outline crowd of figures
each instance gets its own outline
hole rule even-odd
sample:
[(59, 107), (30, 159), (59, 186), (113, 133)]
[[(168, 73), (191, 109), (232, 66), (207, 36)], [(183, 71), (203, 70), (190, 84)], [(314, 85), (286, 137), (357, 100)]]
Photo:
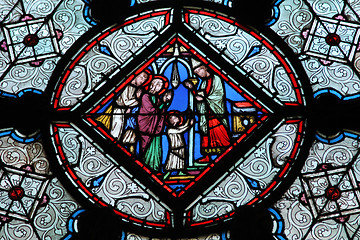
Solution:
[[(109, 126), (111, 135), (121, 143), (133, 154), (137, 154), (147, 166), (156, 171), (160, 171), (162, 159), (162, 135), (166, 133), (168, 140), (168, 152), (164, 169), (168, 171), (184, 169), (186, 164), (187, 147), (184, 135), (197, 122), (200, 135), (200, 152), (203, 157), (196, 160), (201, 163), (207, 163), (211, 161), (211, 155), (219, 155), (230, 146), (229, 127), (225, 102), (225, 89), (223, 80), (211, 71), (208, 66), (197, 60), (191, 59), (193, 73), (201, 80), (189, 79), (182, 82), (183, 86), (193, 94), (195, 105), (194, 112), (188, 108), (182, 112), (178, 110), (167, 110), (173, 101), (174, 91), (169, 88), (169, 80), (164, 76), (152, 74), (150, 70), (146, 69), (133, 78), (123, 89), (107, 112), (112, 117)], [(101, 115), (97, 120), (102, 122)]]

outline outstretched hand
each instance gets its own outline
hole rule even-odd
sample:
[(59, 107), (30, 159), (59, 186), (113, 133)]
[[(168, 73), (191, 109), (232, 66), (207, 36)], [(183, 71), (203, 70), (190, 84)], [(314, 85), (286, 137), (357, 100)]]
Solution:
[(188, 80), (188, 79), (183, 82), (184, 87), (191, 90), (192, 88), (193, 90), (193, 86), (194, 87), (192, 83)]
[(195, 97), (198, 102), (199, 100), (199, 102), (204, 100), (204, 98), (202, 97), (203, 96), (197, 95)]
[(172, 100), (173, 96), (173, 92), (171, 91), (166, 91), (163, 97), (163, 101), (166, 102), (170, 102)]
[(140, 98), (142, 94), (142, 90), (140, 87), (136, 92), (136, 98), (139, 99), (140, 99)]

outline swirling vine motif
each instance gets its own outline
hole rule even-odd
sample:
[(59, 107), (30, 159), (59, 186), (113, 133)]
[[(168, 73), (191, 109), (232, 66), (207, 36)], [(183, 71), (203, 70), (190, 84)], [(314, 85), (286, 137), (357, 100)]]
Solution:
[[(164, 222), (166, 217), (166, 211), (162, 205), (145, 191), (144, 187), (135, 182), (129, 174), (124, 172), (120, 167), (116, 165), (110, 160), (96, 147), (77, 131), (72, 128), (61, 128), (59, 131), (59, 136), (64, 147), (64, 152), (73, 170), (87, 187), (92, 188), (92, 192), (112, 207), (122, 212), (141, 219), (154, 222)], [(96, 179), (103, 176), (100, 184), (95, 187), (91, 185), (93, 179)]]
[(104, 157), (103, 153), (99, 151), (86, 139), (73, 129), (63, 129), (60, 132), (60, 136), (62, 140), (62, 145), (69, 147), (69, 149), (66, 149), (65, 153), (71, 164), (73, 164), (74, 169), (84, 182), (88, 186), (90, 186), (90, 181), (95, 178), (105, 173), (111, 169), (114, 165), (111, 161)]
[(78, 208), (79, 208), (79, 204), (69, 195), (61, 184), (55, 177), (50, 183), (47, 189), (46, 193), (50, 198), (50, 200), (46, 207), (40, 208), (37, 214), (34, 219), (34, 226), (36, 227), (37, 231), (41, 232), (43, 236), (56, 236), (60, 237), (66, 235), (66, 223), (69, 216)]
[(275, 24), (271, 26), (271, 29), (275, 31), (287, 44), (296, 53), (300, 53), (302, 49), (304, 42), (301, 36), (301, 32), (304, 28), (306, 26), (311, 23), (314, 17), (311, 12), (307, 5), (303, 1), (295, 0), (286, 0), (281, 3), (279, 7), (280, 11), (280, 15), (279, 19)]
[[(19, 4), (11, 11), (14, 4), (12, 1), (1, 1), (1, 9), (4, 16), (9, 13), (11, 17), (7, 17), (2, 24), (7, 24), (20, 21), (22, 16), (31, 14), (33, 17), (40, 18), (45, 18), (50, 15), (55, 29), (61, 29), (62, 33), (62, 37), (59, 41), (61, 55), (65, 53), (79, 37), (85, 33), (90, 27), (81, 16), (84, 6), (84, 2), (80, 0), (46, 1), (33, 1), (22, 1), (24, 6), (24, 10), (20, 9), (21, 4)], [(1, 79), (0, 90), (15, 94), (27, 88), (33, 88), (43, 91), (46, 87), (53, 71), (60, 58), (58, 57), (53, 57), (43, 60), (44, 61), (41, 66), (35, 67), (27, 65), (9, 65), (10, 61), (10, 57), (8, 53), (0, 51), (0, 69)], [(0, 39), (6, 38), (1, 30)], [(6, 72), (7, 68), (11, 68), (10, 71)]]
[[(222, 235), (217, 233), (213, 233), (213, 234), (204, 235), (196, 237), (192, 237), (191, 240), (225, 240)], [(140, 235), (133, 233), (128, 232), (127, 234), (126, 232), (126, 236), (125, 240), (151, 240), (151, 239), (145, 236)], [(159, 240), (171, 240), (168, 238), (156, 238)], [(188, 240), (188, 238), (176, 238), (176, 240)], [(227, 237), (230, 234), (226, 233), (225, 233)], [(225, 239), (229, 239), (231, 238), (227, 238)]]
[(2, 227), (2, 238), (7, 240), (18, 239), (38, 239), (39, 235), (43, 239), (50, 239), (52, 238), (59, 239), (66, 234), (66, 225), (67, 219), (76, 208), (80, 207), (68, 194), (56, 178), (54, 178), (51, 182), (46, 191), (46, 193), (51, 199), (49, 203), (44, 207), (39, 208), (33, 220), (33, 224), (17, 220), (13, 220)]
[(61, 95), (59, 105), (63, 107), (67, 107), (75, 105), (78, 102), (95, 87), (102, 82), (103, 75), (108, 75), (114, 71), (119, 65), (119, 62), (114, 58), (104, 54), (100, 54), (99, 48), (92, 48), (84, 57), (74, 69), (70, 75), (65, 85)]
[[(2, 11), (0, 14), (0, 20), (1, 22), (5, 21), (9, 23), (11, 23), (15, 22), (21, 17), (23, 13), (22, 9), (20, 5), (16, 6), (16, 4), (14, 7), (14, 2), (11, 0), (3, 0), (2, 3)], [(1, 36), (3, 35), (0, 35)]]
[(357, 74), (352, 70), (350, 66), (339, 63), (334, 62), (329, 66), (325, 66), (320, 64), (318, 60), (311, 57), (308, 59), (302, 61), (304, 68), (308, 75), (314, 91), (316, 91), (327, 88), (334, 88), (339, 90), (345, 96), (360, 92), (360, 80)]
[(132, 24), (126, 26), (121, 30), (120, 30), (101, 41), (101, 45), (102, 44), (108, 47), (114, 55), (117, 60), (122, 63), (129, 59), (133, 54), (138, 52), (140, 48), (144, 46), (148, 41), (156, 36), (156, 31), (160, 31), (164, 28), (165, 24), (165, 16), (163, 15), (161, 16), (153, 17), (145, 20), (136, 22)]
[[(348, 238), (344, 230), (344, 223), (355, 232), (357, 228), (360, 215), (358, 212), (359, 204), (356, 177), (359, 176), (359, 157), (355, 158), (359, 150), (359, 141), (351, 138), (345, 138), (342, 141), (335, 144), (326, 144), (321, 142), (315, 141), (312, 146), (308, 157), (302, 169), (302, 176), (295, 181), (289, 189), (284, 195), (276, 204), (276, 208), (280, 210), (285, 222), (285, 230), (286, 236), (290, 239), (335, 239)], [(335, 186), (342, 193), (336, 201), (330, 201), (325, 197), (327, 190), (331, 186)], [(327, 173), (327, 177), (323, 177), (321, 172), (317, 169), (325, 163), (331, 170), (322, 169)], [(313, 199), (308, 198), (309, 193), (304, 194), (304, 191), (311, 191), (311, 195)], [(307, 180), (302, 185), (300, 181), (300, 178)], [(309, 203), (314, 200), (314, 204)], [(326, 219), (332, 217), (332, 219)]]
[(165, 218), (165, 209), (158, 204), (150, 195), (144, 192), (143, 189), (121, 171), (118, 169), (112, 169), (107, 175), (105, 179), (103, 184), (96, 190), (96, 193), (111, 205), (121, 211), (137, 217), (142, 219), (146, 219), (152, 221), (163, 221)]
[(4, 234), (3, 235), (5, 236), (2, 237), (5, 237), (10, 240), (13, 239), (25, 240), (36, 239), (36, 235), (31, 225), (26, 223), (22, 221), (14, 220), (16, 221), (12, 221), (11, 224), (6, 224), (3, 230)]
[(245, 179), (247, 176), (259, 182), (261, 188), (265, 188), (269, 182), (271, 182), (279, 170), (279, 165), (283, 165), (294, 147), (294, 143), (296, 136), (296, 130), (298, 126), (294, 124), (282, 124), (276, 131), (276, 132), (262, 142), (247, 158), (242, 161), (234, 171), (218, 184), (211, 189), (201, 201), (197, 203), (193, 209), (192, 221), (198, 222), (218, 217), (231, 212), (237, 207), (248, 203), (257, 195), (261, 193), (260, 189), (252, 189)]
[(284, 68), (280, 64), (278, 60), (271, 52), (268, 48), (262, 48), (260, 52), (256, 54), (256, 58), (248, 57), (252, 48), (253, 47), (261, 45), (259, 41), (248, 33), (244, 32), (240, 28), (222, 20), (203, 15), (191, 14), (190, 15), (188, 24), (198, 32), (203, 38), (207, 42), (214, 48), (218, 50), (224, 58), (231, 60), (234, 64), (239, 66), (252, 77), (251, 79), (262, 85), (282, 101), (288, 102), (292, 102), (296, 101), (296, 94), (293, 88), (292, 83)]
[(238, 28), (231, 24), (218, 19), (213, 18), (201, 15), (191, 14), (189, 22), (190, 26), (199, 31), (200, 34), (216, 48), (220, 50), (220, 51), (224, 50), (224, 52), (234, 63), (238, 63), (244, 58), (251, 46), (260, 45), (256, 39), (252, 38), (242, 31), (241, 32)]
[(312, 0), (308, 2), (311, 4), (311, 5), (314, 12), (319, 16), (323, 16), (332, 17), (336, 15), (341, 13), (342, 9), (343, 9), (344, 1), (330, 0)]
[[(44, 148), (41, 141), (26, 144), (17, 142), (8, 136), (0, 137), (0, 158), (3, 164), (12, 168), (5, 167), (6, 177), (2, 177), (0, 183), (2, 191), (0, 191), (0, 209), (7, 209), (14, 214), (10, 221), (2, 225), (1, 234), (2, 238), (7, 240), (18, 239), (37, 239), (39, 238), (46, 239), (54, 237), (58, 240), (65, 235), (67, 230), (66, 225), (67, 219), (71, 214), (79, 205), (68, 194), (58, 180), (53, 177), (48, 185), (45, 176), (51, 177), (51, 173), (49, 169), (49, 162), (44, 152)], [(3, 191), (4, 189), (8, 191), (12, 187), (20, 184), (26, 196), (20, 201), (11, 201), (8, 192)], [(21, 170), (25, 166), (32, 166), (32, 169), (27, 168), (27, 173)], [(39, 204), (35, 209), (35, 200), (40, 198)], [(22, 220), (30, 214), (31, 220)], [(41, 198), (45, 194), (47, 198)], [(2, 168), (1, 172), (4, 172)]]
[[(358, 22), (358, 17), (354, 13), (355, 9), (360, 5), (356, 4), (351, 4), (352, 8), (344, 6), (349, 4), (344, 1), (340, 1), (330, 0), (332, 1), (316, 0), (308, 1), (310, 5), (306, 5), (303, 1), (287, 0), (280, 5), (280, 18), (271, 28), (292, 48), (295, 53), (301, 53), (304, 43), (301, 31), (309, 27), (314, 17), (312, 11), (318, 15), (331, 18), (342, 13), (343, 8), (346, 13), (343, 14)], [(349, 95), (359, 92), (360, 88), (359, 82), (360, 84), (359, 76), (347, 65), (334, 62), (329, 66), (325, 66), (320, 63), (319, 60), (311, 57), (302, 60), (302, 63), (313, 86), (312, 85), (314, 91), (331, 87), (341, 90), (342, 94)], [(360, 73), (359, 62), (359, 54), (355, 54), (354, 66)], [(324, 50), (320, 45), (317, 46), (320, 47), (319, 51)], [(338, 53), (333, 52), (334, 56)], [(343, 48), (346, 49), (345, 45)]]
[[(339, 144), (334, 145), (332, 144), (326, 144), (321, 142), (315, 141), (310, 150), (309, 155), (302, 169), (302, 173), (314, 172), (320, 164), (330, 163), (332, 166), (337, 167), (343, 166), (348, 164), (352, 161), (354, 156), (358, 150), (358, 146), (359, 142), (356, 140), (350, 138), (346, 138)], [(355, 164), (355, 172), (357, 168)]]
[(14, 140), (10, 137), (8, 136), (0, 138), (0, 159), (4, 164), (18, 168), (20, 168), (25, 165), (31, 165), (34, 169), (36, 173), (40, 173), (47, 174), (50, 172), (48, 159), (46, 157), (41, 142), (37, 142), (29, 144), (20, 143)]
[(101, 52), (99, 46), (93, 48), (83, 56), (69, 76), (66, 82), (60, 97), (59, 106), (64, 107), (68, 107), (73, 106), (80, 101), (98, 85), (104, 82), (103, 77), (108, 76), (117, 69), (124, 67), (123, 63), (131, 58), (134, 53), (138, 53), (145, 46), (147, 42), (157, 37), (155, 32), (163, 29), (165, 25), (165, 15), (154, 17), (128, 25), (123, 28), (111, 34), (101, 41), (100, 42), (100, 46), (105, 46), (110, 50), (111, 55), (106, 54)]
[(286, 125), (282, 125), (276, 133), (272, 135), (273, 140), (272, 143), (271, 149), (272, 155), (271, 157), (276, 164), (274, 165), (283, 165), (284, 161), (285, 160), (289, 157), (294, 146), (294, 142), (296, 135), (297, 126), (295, 125), (288, 124)]

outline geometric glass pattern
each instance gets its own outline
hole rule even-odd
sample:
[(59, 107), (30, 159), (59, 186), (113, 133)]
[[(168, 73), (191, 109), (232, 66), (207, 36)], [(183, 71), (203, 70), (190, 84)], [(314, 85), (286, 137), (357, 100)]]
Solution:
[(305, 189), (307, 201), (308, 201), (315, 218), (320, 220), (338, 217), (343, 217), (349, 214), (354, 214), (360, 211), (359, 207), (360, 195), (358, 188), (358, 184), (355, 178), (353, 171), (346, 168), (336, 168), (338, 169), (326, 170), (322, 170), (316, 173), (303, 174), (302, 179)]
[(134, 0), (129, 1), (83, 0), (22, 0), (16, 1), (0, 0), (0, 103), (2, 114), (0, 123), (0, 240), (25, 239), (120, 239), (127, 240), (172, 239), (177, 240), (282, 239), (336, 239), (351, 240), (360, 238), (360, 127), (360, 2), (344, 0), (322, 1), (291, 0), (259, 1), (204, 0), (182, 1)]
[[(167, 233), (174, 234), (177, 228), (187, 229), (208, 225), (213, 226), (218, 222), (233, 218), (236, 210), (242, 206), (260, 204), (271, 195), (274, 190), (281, 185), (302, 151), (300, 145), (305, 142), (307, 124), (302, 109), (308, 107), (299, 73), (280, 48), (263, 34), (241, 25), (222, 14), (210, 11), (186, 10), (166, 8), (142, 13), (126, 19), (123, 24), (110, 27), (101, 32), (97, 32), (73, 52), (70, 61), (60, 64), (52, 86), (51, 101), (54, 112), (50, 136), (57, 160), (69, 180), (88, 201), (96, 205), (111, 208), (124, 222), (131, 221), (148, 228), (165, 228)], [(226, 39), (237, 48), (240, 43), (249, 47), (242, 51), (230, 47), (218, 56), (216, 47), (209, 44), (202, 31), (213, 34), (213, 22), (224, 26), (236, 35), (236, 43)], [(264, 58), (273, 61), (274, 74), (264, 74), (256, 68)], [(201, 19), (204, 25), (199, 32), (193, 19)], [(207, 207), (220, 204), (215, 213), (209, 212)], [(135, 202), (147, 214), (140, 214), (134, 206)], [(115, 187), (112, 183), (119, 181), (123, 182), (122, 187)], [(105, 64), (92, 65), (93, 58)], [(181, 29), (173, 24), (182, 19)], [(146, 204), (145, 199), (153, 204)], [(133, 200), (125, 203), (128, 198)]]
[(47, 202), (48, 197), (43, 195), (48, 183), (47, 177), (31, 172), (31, 168), (26, 169), (27, 171), (5, 167), (1, 168), (0, 193), (1, 202), (0, 209), (0, 214), (3, 219), (14, 218), (29, 221), (33, 218), (39, 206)]
[(345, 21), (345, 19), (340, 16), (338, 18), (334, 19), (319, 17), (319, 19), (315, 19), (310, 29), (302, 34), (307, 38), (304, 49), (304, 52), (308, 55), (320, 58), (326, 61), (351, 62), (354, 60), (355, 53), (359, 48), (360, 28), (360, 24)]
[(21, 22), (13, 23), (2, 26), (5, 36), (5, 41), (2, 42), (2, 46), (3, 50), (9, 50), (11, 61), (17, 64), (22, 63), (32, 62), (36, 65), (39, 60), (57, 56), (60, 52), (58, 42), (62, 35), (61, 31), (55, 30), (51, 19), (48, 20), (44, 18), (35, 19), (30, 15), (26, 15), (21, 20)]
[[(226, 144), (210, 145), (204, 148), (200, 148), (204, 143), (203, 139), (205, 134), (195, 120), (201, 121), (209, 121), (209, 129), (212, 128), (211, 121), (216, 121), (214, 128), (221, 122), (209, 118), (201, 120), (200, 109), (197, 108), (195, 99), (196, 89), (191, 91), (187, 90), (183, 80), (191, 76), (179, 76), (179, 83), (174, 82), (175, 78), (172, 78), (171, 71), (175, 64), (184, 68), (184, 63), (203, 64), (200, 59), (204, 59), (201, 55), (197, 54), (182, 38), (176, 38), (171, 40), (160, 52), (156, 53), (156, 58), (139, 67), (135, 72), (138, 73), (146, 69), (151, 73), (151, 65), (157, 63), (159, 69), (167, 66), (162, 64), (171, 61), (174, 57), (174, 51), (179, 50), (178, 62), (169, 65), (164, 71), (165, 81), (173, 95), (172, 99), (165, 115), (172, 112), (182, 112), (187, 121), (187, 125), (180, 125), (179, 130), (168, 130), (168, 136), (162, 136), (162, 161), (164, 164), (165, 173), (162, 174), (161, 164), (157, 165), (149, 163), (147, 172), (153, 170), (157, 173), (157, 181), (164, 185), (174, 196), (181, 196), (187, 190), (189, 185), (198, 180), (203, 176), (209, 162), (211, 161), (215, 164), (223, 158), (226, 158), (226, 153), (229, 152), (247, 136), (254, 133), (259, 125), (268, 118), (266, 109), (249, 96), (244, 97), (240, 94), (245, 92), (238, 86), (231, 81), (223, 74), (219, 74), (217, 79), (223, 83), (224, 87), (224, 97), (229, 105), (225, 113), (222, 121), (233, 128), (227, 130), (232, 143)], [(132, 101), (124, 97), (125, 93), (128, 94), (128, 89), (133, 87), (134, 74), (127, 80), (108, 97), (87, 114), (87, 120), (100, 130), (99, 131), (111, 140), (121, 142), (117, 145), (128, 155), (137, 158), (137, 163), (143, 166), (141, 157), (140, 150), (131, 149), (128, 141), (121, 141), (121, 132), (118, 132), (109, 125), (111, 120), (114, 127), (114, 121), (119, 121), (119, 124), (126, 125), (127, 118), (125, 111), (120, 109), (127, 106), (122, 101)], [(179, 138), (173, 138), (168, 144), (165, 138), (172, 138), (170, 131), (179, 134), (185, 133), (186, 137), (185, 142), (188, 146), (189, 150), (184, 153), (189, 157), (187, 161), (183, 163), (179, 162), (178, 154), (182, 154), (182, 151), (172, 150), (172, 145)], [(171, 175), (166, 173), (166, 170), (182, 170), (181, 174)], [(196, 88), (202, 87), (197, 78), (191, 78)], [(214, 99), (217, 96), (210, 91), (216, 91), (208, 89), (206, 94), (212, 94)], [(215, 72), (220, 73), (221, 71), (210, 65), (209, 67)], [(117, 104), (114, 105), (114, 93)], [(145, 100), (145, 96), (142, 97), (142, 104)], [(118, 109), (110, 112), (110, 108)], [(139, 137), (145, 138), (141, 132)], [(210, 155), (214, 158), (212, 160), (208, 159)], [(182, 68), (182, 74), (186, 74)], [(170, 84), (167, 79), (172, 80)], [(194, 113), (196, 116), (189, 116)], [(217, 91), (221, 91), (220, 86)], [(226, 127), (221, 129), (225, 131)], [(210, 134), (208, 138), (210, 142)]]

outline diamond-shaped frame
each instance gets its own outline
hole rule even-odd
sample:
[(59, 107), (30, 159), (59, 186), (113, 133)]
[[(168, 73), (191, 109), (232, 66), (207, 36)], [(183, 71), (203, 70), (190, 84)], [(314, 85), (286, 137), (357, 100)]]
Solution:
[[(355, 23), (348, 22), (336, 19), (334, 19), (323, 17), (318, 18), (320, 19), (315, 19), (312, 25), (304, 48), (304, 52), (308, 55), (328, 60), (346, 63), (354, 59), (355, 53), (358, 47), (360, 34), (360, 25)], [(336, 47), (336, 45), (329, 45), (325, 39), (331, 34), (335, 34), (333, 35), (339, 37), (339, 42)]]
[[(290, 123), (299, 122), (298, 117), (303, 116), (299, 106), (307, 106), (301, 80), (307, 78), (301, 71), (297, 72), (286, 57), (284, 52), (264, 36), (257, 32), (240, 25), (241, 29), (247, 32), (265, 45), (285, 69), (291, 81), (292, 86), (296, 92), (298, 102), (274, 101), (274, 95), (264, 93), (261, 86), (250, 80), (246, 74), (232, 65), (224, 58), (216, 58), (216, 62), (212, 61), (212, 56), (219, 56), (207, 43), (198, 38), (197, 34), (185, 26), (171, 26), (163, 32), (142, 51), (136, 52), (133, 57), (102, 77), (107, 79), (101, 84), (97, 85), (83, 98), (79, 98), (74, 105), (65, 106), (59, 105), (62, 93), (74, 69), (92, 48), (101, 50), (103, 39), (122, 27), (116, 26), (101, 33), (97, 33), (72, 57), (70, 62), (58, 64), (59, 74), (53, 78), (60, 80), (52, 83), (55, 90), (52, 99), (55, 110), (65, 113), (71, 110), (74, 114), (64, 122), (64, 118), (53, 117), (56, 126), (51, 129), (51, 137), (55, 148), (53, 154), (63, 166), (67, 176), (77, 189), (84, 189), (83, 193), (92, 203), (96, 202), (102, 206), (107, 206), (98, 195), (92, 193), (92, 189), (89, 189), (81, 183), (64, 153), (64, 147), (58, 134), (58, 127), (73, 127), (87, 135), (100, 149), (105, 149), (116, 164), (133, 174), (134, 178), (149, 189), (155, 198), (160, 199), (174, 211), (174, 215), (181, 216), (201, 197), (215, 180), (219, 179), (230, 171), (234, 170), (234, 161), (251, 152), (250, 148), (256, 148), (251, 144), (261, 139), (281, 121), (285, 120)], [(116, 94), (120, 92), (122, 88), (121, 84), (127, 85), (126, 81), (146, 68), (147, 63), (152, 63), (157, 54), (153, 49), (167, 47), (170, 39), (182, 38), (188, 46), (198, 54), (197, 58), (212, 69), (218, 75), (224, 75), (241, 88), (247, 96), (258, 103), (262, 108), (266, 106), (269, 116), (259, 128), (258, 132), (240, 136), (245, 141), (242, 148), (238, 143), (226, 152), (226, 161), (211, 162), (202, 173), (182, 191), (178, 195), (171, 190), (157, 174), (153, 172), (137, 159), (133, 158), (124, 148), (103, 126), (109, 126), (96, 121), (97, 117), (102, 114), (111, 98), (116, 98)], [(305, 130), (307, 125), (300, 121), (298, 133), (294, 149), (274, 179), (269, 178), (270, 183), (261, 194), (255, 197), (250, 204), (262, 201), (278, 185), (291, 169), (294, 161), (298, 155), (306, 154), (306, 150), (298, 151), (306, 137)], [(221, 217), (197, 225), (204, 224), (208, 225), (231, 217), (233, 213)], [(234, 21), (219, 14), (205, 12), (210, 16), (216, 16), (220, 19), (224, 19), (236, 25)], [(112, 57), (112, 48), (104, 48), (102, 53)], [(180, 17), (182, 9), (178, 8), (173, 11), (178, 13), (173, 15)], [(183, 228), (183, 223), (179, 221), (173, 225)], [(149, 174), (141, 174), (139, 166)], [(122, 25), (131, 24), (132, 18)], [(294, 112), (298, 112), (293, 120)], [(109, 143), (115, 146), (109, 148)], [(49, 90), (54, 88), (50, 85)], [(249, 129), (249, 133), (254, 129)]]
[[(113, 142), (127, 155), (135, 158), (135, 162), (148, 173), (150, 173), (154, 180), (164, 187), (169, 192), (175, 197), (180, 197), (197, 181), (207, 172), (211, 169), (233, 149), (238, 144), (251, 134), (253, 130), (259, 128), (268, 118), (268, 106), (261, 105), (257, 100), (249, 96), (242, 88), (238, 86), (234, 80), (226, 76), (214, 65), (210, 63), (202, 56), (188, 45), (186, 40), (180, 37), (176, 37), (166, 43), (164, 47), (155, 54), (155, 58), (140, 67), (124, 81), (120, 83), (118, 87), (113, 92), (109, 93), (96, 105), (91, 110), (89, 114), (86, 114), (86, 120), (96, 128), (100, 134)], [(200, 60), (205, 64), (214, 72), (235, 91), (247, 101), (237, 103), (243, 103), (236, 108), (238, 112), (233, 114), (231, 120), (234, 125), (241, 125), (240, 115), (243, 117), (248, 117), (248, 114), (243, 113), (245, 104), (248, 111), (252, 111), (256, 113), (256, 118), (254, 117), (250, 126), (248, 129), (244, 127), (241, 134), (232, 133), (232, 138), (236, 139), (231, 145), (227, 146), (225, 151), (220, 153), (216, 158), (213, 163), (200, 167), (189, 170), (194, 164), (189, 164), (191, 165), (187, 172), (193, 172), (187, 176), (170, 176), (165, 179), (164, 174), (158, 173), (154, 174), (149, 166), (144, 165), (138, 158), (133, 155), (119, 142), (109, 132), (102, 122), (98, 120), (98, 117), (102, 118), (103, 114), (108, 114), (106, 109), (104, 113), (99, 114), (99, 109), (104, 110), (111, 100), (121, 92), (128, 83), (134, 78), (136, 74), (142, 71), (152, 64), (155, 59), (161, 59), (162, 56), (167, 54), (173, 49), (176, 44), (182, 48), (187, 57), (191, 56)], [(239, 129), (241, 126), (237, 126)]]
[[(11, 61), (17, 63), (17, 64), (30, 62), (57, 56), (60, 52), (59, 44), (56, 35), (55, 29), (51, 19), (47, 20), (43, 18), (4, 25), (3, 29), (8, 47)], [(25, 37), (31, 35), (35, 35), (38, 37), (38, 41), (36, 45), (32, 46), (27, 46), (23, 43)]]
[[(345, 168), (337, 168), (339, 169), (306, 174), (302, 176), (302, 180), (304, 187), (306, 196), (310, 205), (311, 210), (314, 216), (320, 220), (328, 219), (341, 216), (354, 214), (360, 212), (359, 205), (360, 207), (360, 193), (353, 171)], [(326, 190), (332, 187), (339, 189), (341, 195), (335, 200), (329, 200), (326, 196)], [(346, 203), (350, 203), (351, 199), (351, 204), (346, 205)]]
[[(41, 175), (17, 169), (5, 167), (0, 171), (0, 197), (1, 201), (0, 210), (0, 215), (7, 216), (22, 220), (29, 220), (33, 218), (39, 204), (47, 186), (49, 181), (46, 176)], [(10, 199), (9, 194), (10, 190), (15, 187), (19, 187), (24, 190), (24, 194), (20, 200), (16, 200)]]

